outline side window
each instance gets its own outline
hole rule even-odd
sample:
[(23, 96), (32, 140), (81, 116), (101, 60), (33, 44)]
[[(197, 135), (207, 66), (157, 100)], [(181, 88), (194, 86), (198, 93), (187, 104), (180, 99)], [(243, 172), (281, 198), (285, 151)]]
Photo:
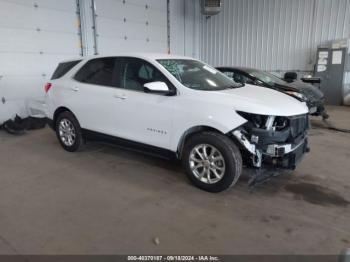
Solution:
[(60, 63), (54, 72), (51, 78), (51, 80), (57, 79), (60, 78), (70, 71), (74, 66), (81, 62), (81, 60), (75, 60), (77, 61), (72, 61), (68, 62)]
[(235, 82), (245, 84), (254, 84), (254, 81), (246, 76), (238, 72), (232, 72), (233, 74), (232, 78)]
[(114, 87), (120, 87), (120, 72), (118, 67), (118, 63), (116, 63), (116, 58), (98, 58), (89, 61), (82, 67), (76, 75), (75, 79), (80, 82), (98, 85)]
[(124, 58), (122, 65), (122, 74), (121, 87), (126, 89), (138, 91), (144, 91), (143, 85), (150, 82), (156, 82), (158, 81), (167, 83), (170, 88), (170, 84), (171, 85), (167, 78), (162, 74), (159, 70), (149, 63), (141, 59), (135, 58)]
[(257, 83), (255, 83), (253, 79), (252, 81), (252, 79), (242, 75), (242, 76), (244, 83), (249, 84), (255, 85)]
[(148, 80), (152, 80), (154, 71), (152, 67), (146, 64), (143, 64), (140, 68), (138, 74), (138, 75), (141, 79)]
[(245, 81), (246, 79), (244, 76), (236, 72), (234, 72), (233, 75), (233, 80), (238, 83), (242, 83), (243, 84), (247, 82)]
[(247, 79), (246, 77), (241, 74), (237, 72), (231, 71), (226, 71), (222, 73), (224, 73), (224, 74), (233, 80), (237, 83), (241, 83), (242, 84), (246, 83)]
[(234, 73), (230, 71), (224, 71), (223, 73), (227, 76), (232, 79), (234, 78)]

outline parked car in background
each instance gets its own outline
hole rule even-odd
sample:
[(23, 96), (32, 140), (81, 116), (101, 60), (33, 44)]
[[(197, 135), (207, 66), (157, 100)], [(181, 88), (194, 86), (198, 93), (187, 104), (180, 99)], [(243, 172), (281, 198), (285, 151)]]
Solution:
[(324, 96), (322, 92), (316, 87), (302, 81), (288, 81), (284, 79), (278, 77), (270, 73), (256, 69), (239, 67), (218, 67), (216, 68), (238, 83), (250, 84), (270, 88), (285, 93), (301, 101), (306, 102), (309, 108), (309, 114), (316, 116), (322, 116), (325, 120), (329, 117), (325, 109), (324, 104)]
[(212, 192), (219, 192), (236, 184), (241, 174), (243, 164), (257, 168), (267, 165), (273, 168), (294, 169), (308, 149), (307, 133), (308, 127), (308, 109), (306, 104), (277, 91), (264, 89), (248, 84), (244, 85), (236, 83), (217, 70), (202, 62), (190, 58), (161, 54), (126, 54), (117, 56), (97, 56), (63, 62), (58, 67), (50, 83), (45, 86), (46, 97), (47, 117), (62, 147), (69, 152), (79, 151), (87, 139), (103, 139), (164, 157), (175, 157), (181, 160), (192, 183), (202, 189)]

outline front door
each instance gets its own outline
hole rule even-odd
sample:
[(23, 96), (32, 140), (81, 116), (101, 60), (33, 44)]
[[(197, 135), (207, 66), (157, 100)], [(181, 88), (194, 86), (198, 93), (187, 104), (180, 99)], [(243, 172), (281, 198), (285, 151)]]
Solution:
[(115, 107), (118, 114), (116, 114), (116, 129), (120, 137), (145, 144), (167, 149), (169, 148), (171, 135), (173, 127), (173, 111), (174, 103), (177, 97), (146, 93), (144, 91), (143, 85), (150, 82), (160, 81), (167, 83), (168, 87), (174, 88), (165, 76), (151, 64), (141, 59), (135, 58), (120, 58), (121, 66), (121, 88), (116, 89), (115, 94)]

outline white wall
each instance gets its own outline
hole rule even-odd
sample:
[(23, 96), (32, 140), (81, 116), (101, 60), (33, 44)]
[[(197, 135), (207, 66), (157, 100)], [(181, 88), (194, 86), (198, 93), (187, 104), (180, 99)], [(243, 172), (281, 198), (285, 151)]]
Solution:
[[(42, 99), (44, 95), (44, 85), (51, 76), (52, 72), (57, 64), (60, 60), (80, 55), (80, 38), (78, 34), (78, 27), (75, 0), (38, 0), (34, 1), (28, 0), (0, 0), (0, 33), (1, 37), (0, 46), (0, 123), (16, 114), (25, 115), (28, 101), (34, 99)], [(6, 99), (6, 103), (1, 102), (2, 98)]]
[(171, 53), (174, 54), (189, 56), (199, 58), (200, 53), (199, 46), (199, 33), (200, 29), (199, 24), (199, 20), (201, 16), (199, 6), (199, 0), (170, 0), (170, 6), (171, 14), (170, 12), (171, 30)]
[[(106, 54), (116, 52), (168, 52), (167, 25), (167, 0), (125, 0), (127, 1), (119, 0), (80, 0), (84, 13), (82, 16), (83, 38), (85, 53), (91, 55), (95, 53), (94, 47), (93, 24), (94, 23), (91, 10), (92, 3), (94, 2), (96, 17), (95, 21), (96, 27), (96, 34), (97, 52), (100, 54)], [(198, 0), (169, 0), (170, 16), (170, 53), (183, 55), (198, 56), (193, 45), (194, 34), (198, 34), (199, 30), (194, 30), (194, 22), (199, 19), (200, 14), (195, 4)]]
[(208, 19), (203, 16), (199, 17), (200, 31), (200, 58), (215, 66), (222, 65), (235, 65), (253, 67), (271, 71), (284, 70), (300, 70), (305, 71), (312, 70), (315, 59), (317, 45), (326, 41), (331, 40), (350, 37), (350, 0), (223, 0), (223, 11), (218, 15)]
[(97, 39), (98, 45), (98, 54), (104, 54), (122, 52), (167, 52), (167, 2), (156, 0), (130, 0), (126, 1), (106, 0), (95, 0), (96, 18), (96, 31), (98, 35)]

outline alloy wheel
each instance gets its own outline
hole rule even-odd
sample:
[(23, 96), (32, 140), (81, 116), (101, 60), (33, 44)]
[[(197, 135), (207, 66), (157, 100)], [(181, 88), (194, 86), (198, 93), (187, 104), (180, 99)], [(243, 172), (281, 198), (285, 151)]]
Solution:
[(73, 146), (76, 140), (76, 131), (74, 126), (71, 121), (65, 118), (62, 118), (59, 124), (59, 135), (60, 139), (64, 145), (69, 147)]
[(189, 158), (189, 162), (191, 171), (194, 176), (200, 181), (207, 184), (214, 184), (220, 181), (223, 177), (225, 173), (225, 161), (223, 156), (219, 150), (213, 146), (208, 144), (201, 144), (196, 146), (191, 150)]

